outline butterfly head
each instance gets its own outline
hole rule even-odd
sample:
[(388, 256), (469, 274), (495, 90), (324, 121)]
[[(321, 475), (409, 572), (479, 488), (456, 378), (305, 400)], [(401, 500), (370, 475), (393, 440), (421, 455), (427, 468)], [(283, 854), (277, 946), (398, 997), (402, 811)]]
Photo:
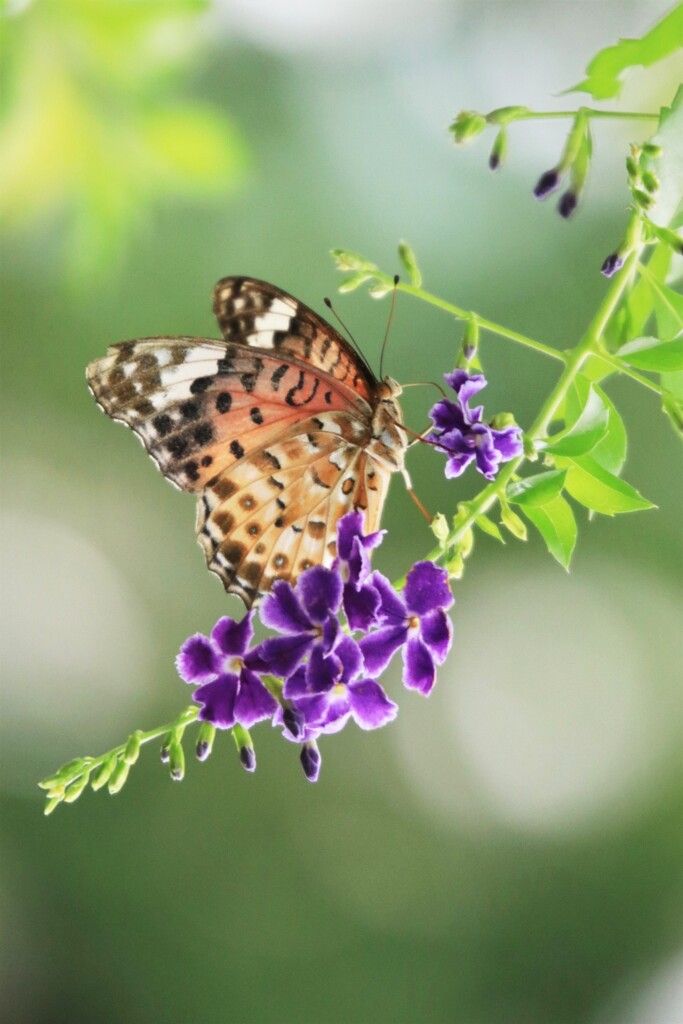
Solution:
[(385, 376), (377, 385), (376, 394), (379, 401), (391, 400), (401, 395), (403, 388), (399, 383), (389, 376)]

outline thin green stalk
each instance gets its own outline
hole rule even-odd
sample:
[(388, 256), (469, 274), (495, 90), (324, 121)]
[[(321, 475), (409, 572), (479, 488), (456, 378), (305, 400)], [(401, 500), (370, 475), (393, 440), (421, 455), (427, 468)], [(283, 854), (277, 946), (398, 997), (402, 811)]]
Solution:
[[(628, 285), (642, 250), (640, 241), (631, 253), (623, 270), (614, 279), (594, 317), (579, 343), (567, 355), (565, 368), (556, 385), (542, 406), (534, 422), (526, 433), (526, 439), (532, 443), (546, 436), (548, 427), (565, 398), (571, 385), (579, 373), (586, 359), (592, 354), (604, 356), (599, 346), (600, 340)], [(444, 547), (436, 546), (425, 558), (436, 561), (449, 547), (455, 546), (472, 527), (479, 515), (484, 514), (504, 495), (506, 487), (526, 458), (522, 455), (504, 466), (495, 480), (482, 489), (475, 498), (466, 503), (467, 513), (449, 536)], [(402, 578), (396, 585), (401, 586), (406, 578)]]
[(560, 111), (529, 111), (515, 116), (513, 120), (544, 119), (575, 118), (581, 110), (590, 118), (645, 120), (658, 121), (660, 114), (649, 112), (615, 111), (600, 110), (594, 108), (582, 107), (578, 110)]
[(600, 354), (600, 359), (610, 365), (615, 371), (632, 379), (644, 387), (661, 397), (666, 392), (657, 383), (647, 378), (626, 364), (617, 357), (609, 353), (602, 351)]
[[(566, 362), (566, 357), (564, 353), (545, 344), (488, 319), (478, 314), (464, 309), (442, 299), (422, 289), (399, 280), (398, 290), (406, 293), (449, 313), (458, 319), (466, 321), (473, 320), (483, 329), (517, 343), (561, 362)], [(389, 287), (393, 289), (393, 278), (380, 272), (374, 272), (373, 276), (384, 283)]]

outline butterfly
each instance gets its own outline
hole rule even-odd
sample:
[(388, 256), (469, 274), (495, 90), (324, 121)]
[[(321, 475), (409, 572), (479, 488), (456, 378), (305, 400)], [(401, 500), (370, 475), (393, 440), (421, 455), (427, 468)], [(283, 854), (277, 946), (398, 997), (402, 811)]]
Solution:
[(132, 427), (163, 474), (178, 488), (198, 495), (196, 530), (210, 570), (219, 576), (228, 592), (239, 595), (248, 608), (280, 578), (292, 582), (313, 565), (330, 565), (336, 556), (336, 522), (349, 510), (362, 510), (367, 534), (377, 530), (392, 473), (403, 471), (407, 437), (398, 400), (402, 388), (391, 377), (377, 378), (363, 357), (326, 321), (300, 301), (269, 283), (246, 277), (223, 277), (214, 288), (213, 305), (223, 340), (187, 337), (151, 337), (117, 343), (87, 367), (87, 381), (96, 402), (107, 415)]

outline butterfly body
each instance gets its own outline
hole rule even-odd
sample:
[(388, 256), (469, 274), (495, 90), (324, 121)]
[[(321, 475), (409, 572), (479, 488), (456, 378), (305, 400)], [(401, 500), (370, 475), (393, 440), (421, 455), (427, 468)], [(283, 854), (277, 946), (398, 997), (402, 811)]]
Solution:
[(162, 472), (178, 488), (198, 494), (197, 533), (210, 569), (221, 577), (227, 590), (238, 594), (249, 606), (279, 578), (293, 580), (313, 564), (329, 565), (335, 557), (336, 521), (352, 508), (364, 510), (368, 533), (378, 526), (391, 474), (402, 470), (407, 439), (397, 398), (402, 389), (390, 377), (380, 381), (335, 329), (302, 303), (271, 285), (248, 278), (224, 278), (214, 289), (214, 308), (224, 340), (183, 337), (143, 338), (117, 344), (87, 368), (88, 383), (98, 404), (113, 419), (123, 421), (135, 431)]

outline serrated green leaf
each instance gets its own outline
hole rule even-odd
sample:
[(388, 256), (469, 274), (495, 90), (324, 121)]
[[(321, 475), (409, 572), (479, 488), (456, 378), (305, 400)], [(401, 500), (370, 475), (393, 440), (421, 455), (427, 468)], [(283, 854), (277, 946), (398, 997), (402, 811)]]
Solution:
[(661, 372), (670, 372), (683, 370), (683, 335), (671, 341), (663, 341), (657, 338), (649, 337), (641, 337), (627, 343), (615, 355), (629, 365), (639, 369)]
[(506, 490), (506, 499), (514, 504), (540, 506), (554, 499), (562, 490), (566, 474), (566, 470), (548, 470), (509, 484)]
[(577, 456), (588, 453), (606, 436), (609, 424), (609, 410), (597, 388), (590, 385), (584, 404), (575, 422), (571, 423), (569, 415), (566, 415), (571, 424), (567, 429), (548, 439), (542, 446), (544, 450), (557, 455)]
[(416, 288), (420, 288), (422, 283), (422, 276), (418, 266), (414, 251), (410, 245), (404, 241), (400, 241), (398, 248), (398, 252), (401, 262), (408, 274), (411, 285)]
[(621, 76), (627, 69), (637, 66), (649, 67), (673, 53), (683, 45), (683, 7), (679, 4), (647, 33), (639, 39), (622, 39), (616, 44), (599, 51), (588, 64), (586, 71), (587, 77), (580, 83), (567, 91), (581, 91), (589, 93), (596, 100), (610, 99), (619, 96), (622, 86)]
[(524, 514), (536, 528), (544, 540), (549, 551), (564, 568), (568, 569), (577, 538), (577, 527), (571, 505), (560, 494), (550, 502), (541, 506), (523, 506)]
[(565, 483), (566, 491), (581, 504), (595, 512), (608, 515), (637, 511), (655, 507), (652, 503), (639, 494), (637, 490), (617, 476), (607, 470), (589, 454), (575, 459), (567, 458), (558, 458), (557, 462), (568, 470)]
[(481, 531), (499, 541), (505, 543), (502, 533), (496, 523), (495, 523), (484, 514), (481, 514), (476, 517), (475, 522), (477, 526)]

